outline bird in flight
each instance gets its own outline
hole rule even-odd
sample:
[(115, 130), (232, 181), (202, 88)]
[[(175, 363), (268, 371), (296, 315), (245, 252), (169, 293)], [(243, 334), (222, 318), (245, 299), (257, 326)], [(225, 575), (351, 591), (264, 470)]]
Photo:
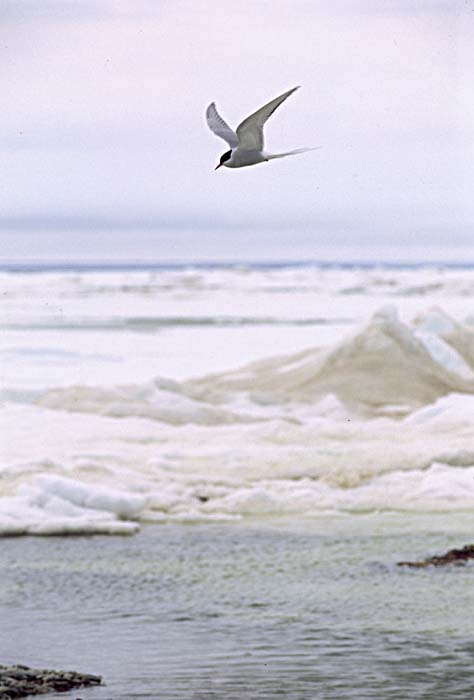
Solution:
[(283, 153), (271, 154), (264, 151), (263, 125), (274, 112), (299, 86), (297, 86), (277, 97), (242, 121), (234, 132), (218, 113), (214, 101), (209, 105), (206, 111), (206, 117), (207, 123), (212, 132), (227, 142), (230, 147), (220, 158), (220, 163), (216, 166), (216, 170), (222, 166), (236, 168), (253, 165), (271, 160), (301, 153), (315, 149), (309, 148), (302, 148)]

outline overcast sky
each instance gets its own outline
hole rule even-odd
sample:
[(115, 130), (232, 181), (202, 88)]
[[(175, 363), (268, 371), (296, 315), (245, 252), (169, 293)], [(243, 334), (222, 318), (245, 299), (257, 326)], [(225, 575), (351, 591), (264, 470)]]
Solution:
[[(371, 248), (383, 246), (470, 246), (474, 237), (474, 53), (474, 0), (257, 0), (251, 1), (85, 0), (1, 0), (0, 11), (2, 109), (0, 113), (1, 182), (0, 235), (1, 257), (131, 257), (172, 258), (256, 256), (279, 254), (295, 258), (332, 245)], [(254, 109), (295, 85), (303, 85), (272, 117), (266, 127), (266, 149), (276, 152), (304, 146), (322, 146), (315, 152), (239, 170), (213, 169), (227, 145), (207, 130), (203, 111), (212, 100), (233, 128)]]

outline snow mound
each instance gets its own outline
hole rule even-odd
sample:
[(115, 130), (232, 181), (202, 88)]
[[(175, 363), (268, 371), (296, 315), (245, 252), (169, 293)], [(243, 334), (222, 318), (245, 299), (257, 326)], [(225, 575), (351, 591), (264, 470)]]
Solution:
[(185, 396), (178, 383), (159, 379), (142, 385), (128, 385), (112, 387), (76, 386), (48, 391), (37, 401), (38, 405), (52, 409), (95, 414), (119, 418), (127, 418), (134, 417), (145, 418), (177, 426), (186, 424), (213, 425), (246, 422), (252, 422), (255, 418), (235, 413)]
[(296, 355), (274, 358), (254, 363), (234, 372), (208, 376), (190, 383), (196, 397), (203, 397), (211, 391), (260, 392), (277, 400), (315, 402), (329, 394), (334, 395), (352, 409), (392, 415), (397, 412), (402, 416), (451, 392), (474, 393), (474, 334), (464, 326), (453, 321), (444, 313), (433, 311), (425, 318), (410, 326), (399, 319), (395, 307), (384, 307), (375, 313), (368, 323), (335, 345), (324, 349), (311, 349)]

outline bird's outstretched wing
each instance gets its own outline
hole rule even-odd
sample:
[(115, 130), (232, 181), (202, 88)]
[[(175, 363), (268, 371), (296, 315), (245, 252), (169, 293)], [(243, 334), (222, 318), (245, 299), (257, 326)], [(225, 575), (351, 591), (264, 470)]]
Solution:
[(236, 131), (238, 138), (239, 147), (243, 150), (263, 150), (264, 141), (263, 136), (263, 126), (268, 119), (279, 106), (295, 91), (300, 87), (297, 86), (277, 97), (248, 117), (238, 126)]
[(206, 117), (207, 123), (212, 132), (227, 142), (232, 149), (237, 147), (239, 142), (237, 135), (228, 125), (218, 113), (213, 101), (208, 107), (206, 111)]

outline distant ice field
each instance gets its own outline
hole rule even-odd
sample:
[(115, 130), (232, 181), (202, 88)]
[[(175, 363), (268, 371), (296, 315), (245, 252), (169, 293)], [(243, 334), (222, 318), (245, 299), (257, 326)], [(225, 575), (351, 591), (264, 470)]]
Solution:
[(66, 265), (0, 266), (2, 333), (0, 343), (2, 437), (0, 476), (0, 534), (132, 534), (147, 523), (255, 520), (279, 518), (310, 521), (355, 518), (368, 513), (381, 518), (397, 512), (447, 513), (465, 518), (474, 506), (474, 271), (469, 265), (297, 264), (258, 265)]

